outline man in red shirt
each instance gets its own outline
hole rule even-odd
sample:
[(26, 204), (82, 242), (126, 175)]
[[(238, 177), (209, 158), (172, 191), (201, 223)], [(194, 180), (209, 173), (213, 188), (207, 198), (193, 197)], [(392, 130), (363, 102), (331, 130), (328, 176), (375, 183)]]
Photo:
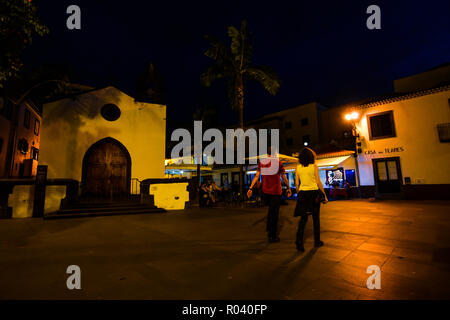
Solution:
[(275, 154), (271, 156), (261, 160), (258, 166), (256, 174), (247, 193), (249, 199), (252, 195), (252, 188), (259, 179), (260, 175), (262, 178), (262, 188), (263, 192), (267, 198), (269, 206), (267, 220), (267, 230), (269, 242), (278, 242), (280, 240), (277, 234), (278, 228), (278, 219), (282, 190), (280, 174), (287, 188), (287, 195), (289, 198), (292, 194), (283, 164), (281, 162)]

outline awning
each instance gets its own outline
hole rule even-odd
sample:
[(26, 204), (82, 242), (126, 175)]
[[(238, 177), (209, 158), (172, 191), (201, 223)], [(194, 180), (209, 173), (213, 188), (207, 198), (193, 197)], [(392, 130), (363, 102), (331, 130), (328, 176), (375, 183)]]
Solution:
[[(278, 154), (278, 156), (279, 160), (283, 163), (298, 163), (298, 158), (285, 155), (281, 154)], [(249, 160), (259, 159), (261, 158), (263, 159), (269, 157), (266, 153), (265, 155), (261, 155), (247, 158), (245, 159)]]
[(322, 159), (329, 158), (340, 157), (354, 154), (356, 152), (349, 150), (341, 150), (337, 151), (324, 153), (321, 153), (317, 154), (317, 159)]
[(324, 167), (333, 167), (338, 165), (349, 158), (351, 156), (349, 155), (345, 156), (335, 157), (320, 159), (316, 160), (316, 163), (319, 168)]
[[(166, 165), (165, 168), (167, 170), (175, 170), (192, 171), (196, 171), (197, 169), (197, 165), (193, 164), (181, 164), (179, 165), (173, 164), (169, 165)], [(212, 171), (212, 168), (207, 166), (201, 166), (200, 169), (202, 171)]]

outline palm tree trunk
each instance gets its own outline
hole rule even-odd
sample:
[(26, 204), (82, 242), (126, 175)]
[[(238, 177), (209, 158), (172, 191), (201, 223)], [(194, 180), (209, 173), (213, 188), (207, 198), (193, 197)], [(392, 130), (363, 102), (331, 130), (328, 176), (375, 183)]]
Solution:
[(197, 192), (197, 197), (198, 203), (200, 206), (201, 201), (200, 197), (201, 179), (201, 167), (200, 169), (201, 163), (198, 163), (197, 166), (196, 171), (197, 169), (197, 186), (196, 184)]
[[(244, 124), (244, 88), (242, 74), (238, 79), (238, 85), (237, 89), (238, 93), (239, 111), (239, 120), (240, 128), (245, 131)], [(243, 200), (245, 199), (244, 194), (244, 165), (240, 163), (239, 167), (240, 173), (240, 194), (242, 201), (242, 207), (243, 205)]]

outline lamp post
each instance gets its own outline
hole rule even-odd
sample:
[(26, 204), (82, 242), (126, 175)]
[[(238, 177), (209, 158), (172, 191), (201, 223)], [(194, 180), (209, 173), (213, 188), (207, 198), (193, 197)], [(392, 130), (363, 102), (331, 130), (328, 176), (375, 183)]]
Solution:
[(355, 156), (354, 154), (355, 160), (355, 166), (357, 179), (358, 189), (358, 195), (361, 199), (360, 180), (359, 165), (358, 160), (358, 156), (359, 152), (358, 147), (358, 142), (359, 134), (357, 131), (356, 125), (356, 121), (359, 117), (360, 116), (358, 112), (354, 111), (353, 112), (346, 114), (345, 117), (346, 120), (351, 122), (352, 126), (352, 135), (354, 136), (355, 140)]

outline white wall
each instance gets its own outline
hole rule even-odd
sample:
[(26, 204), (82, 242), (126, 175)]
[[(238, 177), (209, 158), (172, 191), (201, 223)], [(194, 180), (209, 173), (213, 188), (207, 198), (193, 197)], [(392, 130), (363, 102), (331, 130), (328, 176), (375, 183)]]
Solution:
[[(450, 123), (450, 110), (449, 105), (450, 91), (443, 91), (427, 95), (376, 106), (360, 110), (361, 116), (357, 128), (363, 138), (362, 147), (363, 153), (358, 156), (361, 181), (361, 185), (374, 185), (374, 177), (372, 165), (372, 158), (400, 157), (402, 177), (411, 177), (412, 184), (417, 183), (416, 179), (424, 179), (424, 184), (450, 184), (450, 143), (440, 143), (436, 124), (445, 123)], [(393, 110), (396, 133), (396, 137), (376, 140), (369, 140), (367, 121), (366, 115)], [(404, 151), (387, 153), (384, 148), (400, 148)], [(378, 153), (372, 155), (364, 154), (369, 150), (373, 150)]]

